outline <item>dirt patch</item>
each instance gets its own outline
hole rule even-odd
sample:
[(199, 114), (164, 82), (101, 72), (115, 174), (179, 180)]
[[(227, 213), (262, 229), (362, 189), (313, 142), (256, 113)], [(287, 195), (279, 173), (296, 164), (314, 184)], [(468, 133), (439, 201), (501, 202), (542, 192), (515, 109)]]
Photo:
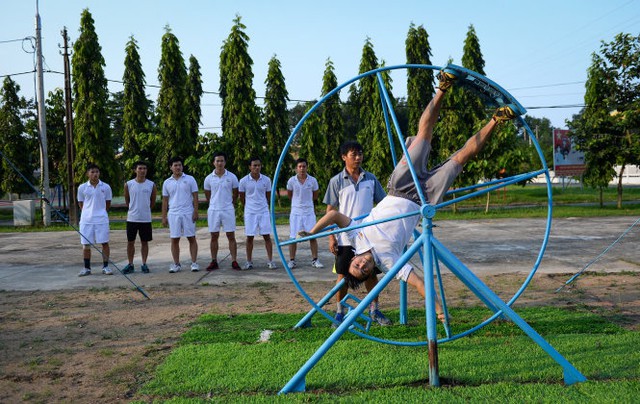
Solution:
[[(130, 288), (111, 288), (34, 292), (0, 292), (0, 402), (107, 402), (128, 401), (134, 397), (140, 386), (152, 377), (154, 369), (172, 349), (181, 335), (197, 317), (204, 313), (305, 312), (309, 306), (290, 283), (262, 283), (216, 286), (160, 285), (146, 290), (153, 299), (147, 300)], [(536, 277), (514, 307), (545, 305), (572, 307), (595, 312), (631, 330), (638, 330), (640, 321), (640, 276), (633, 273), (603, 275), (586, 274), (571, 287), (555, 292), (568, 277), (561, 275), (541, 275)], [(491, 276), (483, 280), (506, 300), (522, 282), (522, 274)], [(456, 281), (446, 278), (445, 283), (449, 304), (459, 306), (476, 305), (478, 300)], [(397, 282), (393, 282), (381, 295), (382, 309), (392, 308), (397, 300)], [(304, 285), (305, 291), (317, 299), (331, 288), (331, 282), (317, 282)], [(413, 292), (410, 296), (410, 304), (419, 307), (420, 303)]]

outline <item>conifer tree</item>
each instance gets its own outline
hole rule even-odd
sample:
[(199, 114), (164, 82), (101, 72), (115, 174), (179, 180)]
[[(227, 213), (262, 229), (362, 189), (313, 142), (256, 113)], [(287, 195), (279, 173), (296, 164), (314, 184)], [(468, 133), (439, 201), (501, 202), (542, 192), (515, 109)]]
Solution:
[(193, 149), (186, 154), (191, 155), (195, 150), (195, 146), (198, 142), (199, 138), (199, 125), (200, 127), (202, 113), (201, 108), (201, 101), (203, 92), (202, 85), (202, 79), (201, 68), (197, 59), (192, 54), (189, 59), (189, 65), (187, 81), (187, 99), (188, 103), (187, 110), (188, 114), (189, 132), (188, 143), (193, 146)]
[[(341, 111), (341, 105), (339, 95), (339, 91), (324, 102), (321, 117), (321, 130), (326, 138), (326, 149), (321, 151), (321, 155), (325, 158), (329, 157), (327, 164), (315, 168), (317, 175), (319, 170), (323, 170), (328, 171), (329, 176), (338, 172), (343, 168), (342, 160), (333, 156), (339, 156), (339, 149), (345, 138), (344, 130), (345, 130), (344, 120)], [(338, 82), (334, 70), (333, 62), (327, 58), (323, 77), (322, 92), (322, 96), (326, 95), (338, 86)], [(321, 183), (320, 187), (326, 187), (328, 183), (328, 179), (326, 183)]]
[[(326, 189), (329, 180), (333, 173), (327, 169), (327, 156), (318, 152), (327, 149), (327, 139), (322, 130), (322, 123), (321, 116), (317, 113), (312, 113), (304, 123), (301, 129), (299, 156), (306, 159), (308, 163), (309, 174), (313, 176), (317, 179), (321, 189)], [(316, 103), (308, 102), (306, 106), (308, 111)]]
[(116, 193), (119, 189), (117, 185), (120, 179), (116, 162), (107, 112), (107, 105), (109, 98), (106, 78), (104, 72), (105, 61), (102, 55), (92, 16), (88, 9), (84, 9), (81, 15), (80, 26), (80, 34), (74, 45), (74, 50), (71, 61), (72, 67), (74, 114), (74, 149), (75, 153), (74, 168), (76, 184), (86, 181), (85, 173), (87, 163), (94, 163), (100, 166), (102, 180), (110, 184)]
[[(150, 102), (146, 95), (146, 81), (145, 74), (142, 68), (137, 41), (131, 36), (125, 48), (125, 54), (123, 81), (124, 85), (123, 98), (123, 163), (125, 172), (130, 170), (134, 162), (142, 160), (151, 165), (150, 170), (154, 172), (153, 168), (156, 158), (154, 137), (151, 133), (149, 112)], [(152, 177), (150, 171), (147, 176)]]
[(66, 111), (63, 90), (57, 87), (54, 91), (49, 91), (45, 107), (46, 111), (48, 155), (50, 184), (61, 184), (67, 187), (66, 162), (66, 147), (65, 116)]
[(158, 78), (160, 85), (156, 111), (158, 122), (158, 132), (160, 139), (156, 166), (159, 173), (168, 175), (168, 160), (173, 156), (180, 156), (187, 159), (195, 148), (195, 144), (189, 142), (189, 121), (187, 107), (187, 72), (178, 39), (171, 31), (169, 27), (165, 27), (165, 33), (162, 38), (161, 58), (158, 70)]
[[(418, 124), (423, 111), (433, 97), (434, 91), (433, 85), (434, 75), (432, 69), (408, 69), (407, 76), (407, 96), (408, 118), (408, 133), (403, 134), (406, 136), (412, 136), (417, 130)], [(417, 27), (411, 23), (405, 44), (406, 44), (406, 52), (407, 64), (414, 64), (431, 65), (430, 57), (432, 55), (427, 32), (422, 25)]]
[[(381, 95), (376, 75), (370, 75), (359, 80), (359, 86), (358, 90), (360, 107), (359, 117), (363, 125), (357, 136), (359, 142), (364, 146), (365, 162), (366, 169), (374, 173), (383, 184), (394, 169), (390, 153), (390, 147), (380, 99)], [(363, 50), (359, 73), (361, 74), (380, 67), (371, 42), (367, 37)], [(391, 95), (391, 79), (385, 71), (382, 75), (393, 106), (396, 105)]]
[[(282, 150), (290, 134), (288, 119), (287, 103), (289, 100), (288, 92), (286, 88), (285, 81), (281, 68), (281, 62), (274, 56), (269, 60), (267, 77), (265, 81), (266, 88), (265, 93), (265, 103), (263, 111), (265, 127), (266, 147), (264, 154), (264, 173), (273, 179), (279, 158)], [(293, 163), (293, 159), (288, 152), (284, 159), (278, 182), (278, 188), (285, 188)]]
[(241, 17), (237, 14), (231, 32), (223, 44), (220, 56), (220, 95), (222, 103), (222, 116), (221, 121), (224, 140), (230, 159), (228, 166), (241, 177), (246, 170), (249, 158), (253, 155), (262, 156), (264, 140), (260, 111), (256, 104), (256, 93), (252, 86), (254, 76), (252, 70), (253, 61), (248, 53), (248, 44), (249, 38), (245, 31), (246, 27), (241, 21)]

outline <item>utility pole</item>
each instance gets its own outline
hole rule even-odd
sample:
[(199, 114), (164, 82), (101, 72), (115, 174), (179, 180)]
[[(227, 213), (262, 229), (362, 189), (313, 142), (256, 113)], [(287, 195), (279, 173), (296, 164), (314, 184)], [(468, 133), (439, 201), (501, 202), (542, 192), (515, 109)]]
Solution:
[(71, 93), (70, 66), (69, 61), (67, 28), (65, 26), (61, 33), (63, 37), (63, 49), (65, 88), (64, 87), (65, 99), (65, 124), (66, 146), (67, 176), (68, 188), (67, 186), (69, 209), (69, 223), (74, 226), (78, 225), (76, 196), (75, 189), (73, 164), (74, 160), (73, 139), (73, 117)]
[(43, 66), (41, 30), (41, 23), (38, 5), (38, 0), (36, 0), (36, 64), (37, 90), (37, 102), (38, 118), (40, 138), (40, 155), (41, 181), (42, 193), (45, 197), (41, 201), (43, 221), (43, 226), (49, 226), (51, 219), (50, 208), (48, 200), (50, 192), (49, 187), (49, 175), (47, 141), (46, 118), (44, 94)]

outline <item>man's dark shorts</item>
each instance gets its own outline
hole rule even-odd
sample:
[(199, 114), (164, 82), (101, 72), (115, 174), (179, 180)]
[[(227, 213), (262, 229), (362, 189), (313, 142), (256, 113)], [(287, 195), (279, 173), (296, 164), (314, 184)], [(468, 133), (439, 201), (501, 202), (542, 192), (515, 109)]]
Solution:
[[(338, 246), (338, 251), (335, 260), (335, 273), (343, 275), (348, 273), (349, 267), (351, 262), (355, 255), (355, 251), (353, 247), (349, 246)], [(374, 271), (376, 275), (382, 272), (376, 267)]]
[(142, 223), (138, 222), (126, 222), (126, 226), (127, 240), (130, 242), (135, 240), (138, 233), (140, 234), (140, 239), (145, 242), (152, 241), (152, 222), (146, 222)]

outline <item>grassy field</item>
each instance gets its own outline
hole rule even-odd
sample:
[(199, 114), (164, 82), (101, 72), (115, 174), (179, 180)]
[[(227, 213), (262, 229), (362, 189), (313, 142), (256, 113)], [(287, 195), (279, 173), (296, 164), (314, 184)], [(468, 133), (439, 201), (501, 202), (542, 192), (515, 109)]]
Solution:
[[(489, 208), (486, 212), (486, 196), (468, 200), (456, 205), (455, 210), (450, 207), (437, 212), (436, 220), (503, 218), (547, 217), (547, 195), (546, 188), (541, 186), (510, 186), (503, 190), (491, 193), (489, 200)], [(605, 207), (600, 208), (598, 192), (589, 188), (571, 187), (565, 188), (556, 187), (552, 189), (553, 203), (553, 217), (636, 216), (640, 210), (640, 187), (628, 187), (623, 190), (623, 207), (619, 210), (616, 206), (617, 195), (615, 188), (608, 188), (604, 194)], [(0, 225), (0, 232), (15, 231), (52, 231), (69, 230), (69, 226), (63, 223), (55, 223), (47, 228), (41, 226), (41, 212), (36, 208), (36, 227), (16, 228), (10, 225)], [(125, 229), (126, 207), (122, 205), (123, 202), (116, 199), (110, 213), (111, 224), (110, 229), (121, 230)], [(287, 197), (282, 197), (276, 209), (277, 224), (287, 224), (290, 202)], [(0, 212), (0, 222), (9, 222), (13, 220), (13, 211), (9, 208), (2, 208)], [(206, 227), (206, 204), (201, 202), (199, 212), (201, 219), (197, 222), (197, 227)], [(153, 213), (154, 219), (153, 227), (161, 227), (160, 218), (160, 202)], [(319, 202), (316, 209), (318, 216), (324, 214), (325, 206)], [(237, 224), (243, 225), (242, 210), (237, 210)]]
[[(139, 390), (137, 399), (173, 402), (355, 402), (408, 403), (429, 401), (452, 402), (589, 402), (608, 403), (637, 402), (640, 391), (640, 333), (628, 331), (591, 313), (548, 308), (521, 308), (518, 313), (587, 378), (587, 382), (564, 386), (561, 367), (556, 363), (511, 322), (495, 322), (469, 337), (439, 345), (439, 356), (441, 388), (428, 387), (428, 360), (426, 347), (401, 347), (371, 342), (347, 333), (339, 340), (307, 375), (305, 393), (277, 395), (282, 388), (333, 331), (326, 319), (316, 316), (313, 328), (298, 330), (291, 329), (303, 314), (203, 315), (183, 336), (180, 344), (156, 370), (155, 377)], [(372, 327), (370, 333), (378, 337), (401, 341), (421, 341), (425, 339), (424, 313), (414, 310), (409, 313), (410, 322), (407, 326)], [(468, 329), (488, 316), (487, 309), (452, 309), (455, 332)], [(263, 329), (273, 331), (268, 342), (258, 342)]]

